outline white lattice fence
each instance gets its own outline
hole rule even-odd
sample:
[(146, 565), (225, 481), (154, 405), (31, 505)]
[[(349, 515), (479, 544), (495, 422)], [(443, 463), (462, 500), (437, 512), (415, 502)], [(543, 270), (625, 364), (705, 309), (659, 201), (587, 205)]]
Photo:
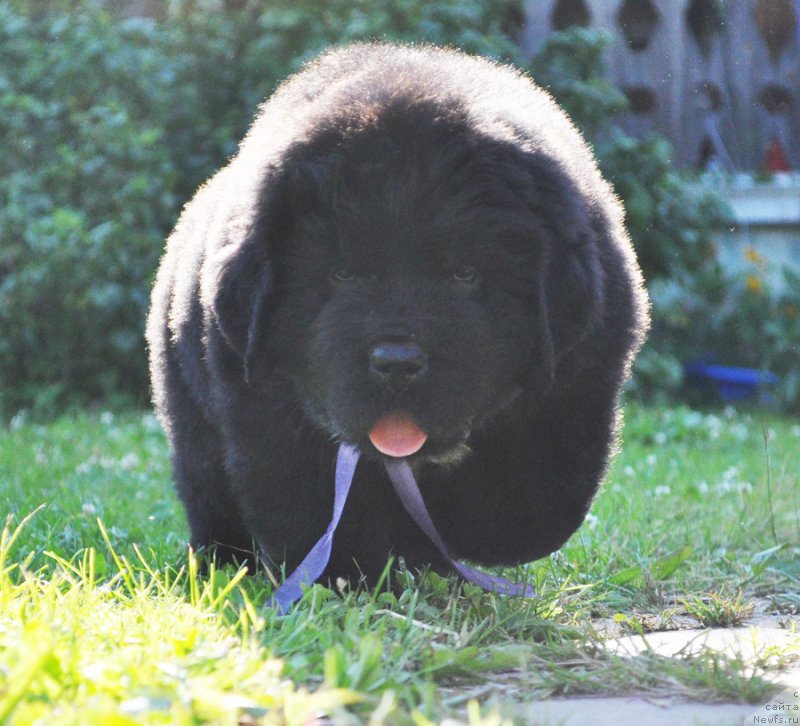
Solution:
[(607, 50), (608, 75), (628, 94), (632, 109), (619, 120), (635, 136), (655, 129), (672, 139), (678, 165), (693, 168), (719, 166), (726, 170), (800, 171), (800, 0), (528, 0), (523, 46), (531, 54), (537, 50), (550, 32), (573, 25), (602, 28), (617, 39)]

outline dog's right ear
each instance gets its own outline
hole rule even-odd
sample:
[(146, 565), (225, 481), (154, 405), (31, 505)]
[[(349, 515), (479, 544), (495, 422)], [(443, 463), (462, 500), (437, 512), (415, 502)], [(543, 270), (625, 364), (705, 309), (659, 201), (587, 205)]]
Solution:
[(219, 332), (227, 344), (242, 360), (244, 380), (252, 385), (269, 374), (273, 361), (267, 343), (270, 318), (275, 298), (275, 270), (272, 260), (278, 241), (287, 235), (290, 216), (289, 191), (284, 174), (271, 167), (265, 171), (256, 190), (246, 190), (234, 199), (229, 209), (229, 217), (223, 233), (225, 241), (212, 255), (208, 262), (203, 297)]
[(213, 289), (212, 309), (218, 328), (228, 345), (242, 358), (246, 383), (251, 383), (256, 365), (256, 358), (265, 355), (265, 342), (273, 280), (272, 266), (267, 258), (266, 250), (251, 238), (240, 244), (233, 243), (225, 246), (215, 255), (213, 262), (215, 279)]

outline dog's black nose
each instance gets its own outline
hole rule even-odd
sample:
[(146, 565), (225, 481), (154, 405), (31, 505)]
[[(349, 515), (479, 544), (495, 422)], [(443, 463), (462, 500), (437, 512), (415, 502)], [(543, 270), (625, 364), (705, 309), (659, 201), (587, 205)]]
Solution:
[(409, 342), (384, 341), (373, 346), (369, 352), (370, 372), (381, 381), (393, 388), (400, 388), (406, 386), (414, 379), (424, 373), (427, 368), (427, 356), (425, 352), (417, 343)]

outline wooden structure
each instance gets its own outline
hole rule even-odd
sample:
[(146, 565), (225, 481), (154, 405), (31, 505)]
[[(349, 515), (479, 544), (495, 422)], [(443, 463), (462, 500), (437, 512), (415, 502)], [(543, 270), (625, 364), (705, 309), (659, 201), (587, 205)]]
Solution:
[(672, 140), (677, 166), (699, 169), (716, 168), (726, 171), (800, 171), (800, 0), (527, 0), (527, 21), (521, 41), (527, 53), (534, 54), (550, 32), (577, 25), (602, 29), (615, 37), (606, 54), (608, 74), (630, 99), (630, 109), (619, 121), (629, 133), (639, 136), (655, 130)]

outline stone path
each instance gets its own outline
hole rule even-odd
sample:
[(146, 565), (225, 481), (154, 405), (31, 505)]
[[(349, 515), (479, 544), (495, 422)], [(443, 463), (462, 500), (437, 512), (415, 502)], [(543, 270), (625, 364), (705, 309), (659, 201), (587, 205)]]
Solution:
[(667, 703), (635, 698), (596, 698), (556, 700), (531, 704), (520, 711), (519, 715), (515, 717), (515, 722), (527, 726), (740, 726), (755, 709), (752, 705), (721, 704)]
[(723, 629), (693, 629), (650, 633), (643, 636), (628, 636), (607, 640), (607, 647), (615, 653), (634, 656), (648, 649), (660, 655), (673, 656), (699, 652), (708, 649), (752, 662), (756, 656), (764, 657), (774, 652), (794, 657), (794, 663), (787, 668), (760, 674), (771, 681), (782, 691), (770, 708), (765, 704), (705, 704), (678, 700), (635, 697), (574, 698), (554, 699), (523, 705), (513, 716), (514, 722), (528, 726), (729, 726), (747, 726), (758, 724), (779, 724), (786, 726), (800, 725), (800, 710), (795, 711), (793, 704), (800, 706), (800, 628), (788, 629), (780, 627), (777, 619), (763, 618), (756, 622), (742, 627)]

